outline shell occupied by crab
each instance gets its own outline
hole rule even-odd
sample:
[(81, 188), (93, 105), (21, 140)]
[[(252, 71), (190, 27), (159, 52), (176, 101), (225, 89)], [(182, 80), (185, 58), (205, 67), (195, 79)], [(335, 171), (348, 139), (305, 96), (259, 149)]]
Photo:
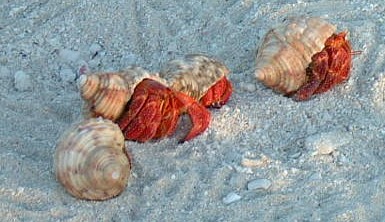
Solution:
[(270, 30), (265, 36), (261, 44), (258, 48), (256, 56), (256, 66), (255, 75), (257, 79), (267, 86), (282, 94), (289, 95), (298, 90), (307, 80), (306, 69), (310, 63), (313, 55), (323, 49), (325, 40), (332, 35), (336, 29), (335, 26), (320, 18), (294, 17), (288, 19), (282, 24)]
[(101, 118), (92, 118), (75, 124), (63, 134), (57, 145), (54, 161), (56, 176), (58, 180), (70, 194), (80, 199), (91, 200), (105, 200), (116, 196), (123, 192), (127, 184), (131, 169), (131, 165), (130, 158), (125, 149), (124, 137), (118, 126), (111, 121)]
[(228, 102), (233, 90), (232, 85), (228, 78), (230, 71), (222, 62), (214, 58), (201, 54), (188, 54), (182, 58), (171, 60), (163, 66), (160, 72), (160, 76), (170, 82), (170, 86), (175, 90), (182, 92), (197, 100), (206, 107), (212, 107), (219, 108)]

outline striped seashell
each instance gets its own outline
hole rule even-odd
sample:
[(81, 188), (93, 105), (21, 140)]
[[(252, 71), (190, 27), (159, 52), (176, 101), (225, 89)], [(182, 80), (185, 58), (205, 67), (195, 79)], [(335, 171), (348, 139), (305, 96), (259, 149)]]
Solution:
[(162, 78), (166, 79), (170, 83), (170, 87), (175, 90), (180, 91), (198, 100), (205, 95), (205, 94), (210, 88), (212, 86), (223, 77), (229, 75), (230, 71), (224, 64), (219, 61), (215, 59), (202, 54), (189, 54), (180, 59), (176, 59), (168, 62), (161, 70), (159, 74)]
[(310, 63), (312, 55), (322, 50), (324, 43), (328, 37), (332, 35), (336, 29), (335, 26), (320, 18), (295, 17), (287, 20), (281, 25), (270, 30), (265, 36), (256, 53), (256, 67), (255, 74), (256, 78), (267, 86), (277, 91), (286, 95), (291, 94), (304, 84), (307, 80), (306, 69)]
[(55, 172), (58, 180), (70, 194), (80, 199), (93, 200), (105, 200), (119, 195), (126, 187), (130, 173), (131, 168), (130, 159), (126, 152), (124, 145), (124, 137), (118, 126), (109, 120), (101, 118), (92, 118), (76, 124), (75, 124), (63, 134), (57, 145), (55, 156)]
[(87, 118), (99, 117), (100, 116), (115, 121), (120, 117), (132, 95), (137, 84), (146, 78), (156, 79), (158, 81), (164, 81), (154, 75), (152, 75), (141, 67), (129, 67), (123, 71), (86, 74), (81, 75), (78, 80), (78, 86), (81, 96), (86, 103), (84, 109), (84, 116)]

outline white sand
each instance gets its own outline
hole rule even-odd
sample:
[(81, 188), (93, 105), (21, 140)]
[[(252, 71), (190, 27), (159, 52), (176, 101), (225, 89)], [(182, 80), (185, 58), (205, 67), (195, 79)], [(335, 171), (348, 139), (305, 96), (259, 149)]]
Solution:
[[(385, 193), (385, 40), (384, 5), (375, 1), (289, 1), (282, 3), (267, 1), (238, 0), (182, 1), (175, 0), (161, 1), (90, 1), (46, 1), (31, 0), (27, 1), (0, 1), (0, 214), (3, 221), (254, 221), (384, 221)], [(231, 79), (235, 87), (235, 91), (229, 103), (220, 110), (213, 110), (213, 122), (205, 133), (190, 142), (178, 145), (175, 138), (144, 144), (128, 142), (128, 148), (134, 159), (133, 175), (127, 188), (119, 197), (104, 202), (82, 201), (71, 197), (55, 179), (53, 171), (53, 156), (57, 139), (66, 128), (80, 117), (81, 101), (73, 79), (80, 66), (87, 64), (92, 71), (121, 69), (133, 63), (154, 71), (159, 70), (160, 65), (173, 58), (196, 52), (203, 52), (217, 57), (224, 61), (232, 71)], [(353, 48), (364, 52), (354, 58), (354, 67), (348, 82), (307, 102), (299, 103), (275, 93), (255, 80), (253, 74), (255, 47), (268, 29), (292, 15), (321, 16), (338, 25), (338, 30), (349, 30)], [(247, 190), (258, 185), (257, 178), (272, 182), (267, 190), (261, 189)]]

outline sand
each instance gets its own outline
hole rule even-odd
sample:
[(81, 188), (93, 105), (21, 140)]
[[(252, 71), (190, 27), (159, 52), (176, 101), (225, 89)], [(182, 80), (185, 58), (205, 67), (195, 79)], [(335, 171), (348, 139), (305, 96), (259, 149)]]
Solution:
[[(385, 194), (385, 62), (385, 25), (384, 21), (385, 7), (376, 1), (328, 1), (258, 1), (246, 0), (176, 1), (118, 1), (57, 1), (0, 1), (0, 213), (2, 221), (379, 221), (384, 220)], [(93, 71), (119, 70), (133, 63), (155, 72), (170, 59), (197, 52), (205, 53), (221, 59), (232, 71), (230, 78), (236, 89), (228, 104), (220, 109), (212, 110), (213, 118), (210, 127), (200, 136), (189, 142), (178, 144), (175, 137), (145, 144), (127, 141), (127, 149), (133, 156), (133, 171), (127, 188), (119, 197), (103, 202), (77, 200), (69, 195), (56, 180), (53, 169), (53, 156), (58, 138), (71, 124), (80, 118), (82, 104), (75, 81), (79, 67), (86, 65)], [(267, 31), (284, 19), (296, 15), (320, 16), (337, 25), (339, 31), (348, 30), (353, 49), (363, 51), (360, 55), (354, 56), (351, 77), (347, 82), (322, 95), (317, 96), (309, 101), (299, 103), (276, 93), (255, 80), (253, 71), (256, 46)]]

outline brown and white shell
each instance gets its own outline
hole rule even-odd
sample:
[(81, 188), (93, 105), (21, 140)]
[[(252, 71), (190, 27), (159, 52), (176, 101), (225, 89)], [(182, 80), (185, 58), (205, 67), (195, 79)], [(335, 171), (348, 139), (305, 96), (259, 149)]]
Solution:
[(159, 75), (170, 83), (170, 87), (175, 90), (183, 92), (192, 97), (198, 100), (203, 96), (204, 96), (208, 89), (212, 86), (223, 77), (229, 75), (230, 71), (223, 63), (216, 59), (207, 56), (202, 54), (189, 54), (180, 59), (176, 59), (168, 62), (160, 71)]
[(306, 74), (306, 69), (310, 63), (312, 55), (322, 50), (325, 40), (332, 35), (336, 29), (335, 26), (320, 18), (294, 17), (287, 20), (281, 25), (270, 30), (265, 36), (256, 54), (256, 66), (255, 77), (266, 85), (283, 94), (290, 94), (295, 91), (305, 83), (307, 79)]
[(111, 198), (120, 194), (126, 187), (130, 173), (131, 167), (130, 159), (125, 149), (124, 137), (118, 125), (109, 120), (101, 118), (88, 119), (74, 125), (64, 133), (57, 145), (55, 156), (55, 169), (56, 177), (69, 193), (78, 198), (89, 200), (103, 200)]
[(84, 116), (87, 118), (99, 117), (100, 116), (115, 121), (120, 117), (127, 103), (130, 99), (137, 84), (146, 78), (151, 78), (164, 83), (164, 81), (155, 75), (150, 75), (150, 73), (140, 67), (134, 66), (136, 67), (129, 67), (126, 69), (121, 71), (85, 74), (81, 75), (78, 80), (78, 86), (81, 96), (85, 102), (84, 111)]

